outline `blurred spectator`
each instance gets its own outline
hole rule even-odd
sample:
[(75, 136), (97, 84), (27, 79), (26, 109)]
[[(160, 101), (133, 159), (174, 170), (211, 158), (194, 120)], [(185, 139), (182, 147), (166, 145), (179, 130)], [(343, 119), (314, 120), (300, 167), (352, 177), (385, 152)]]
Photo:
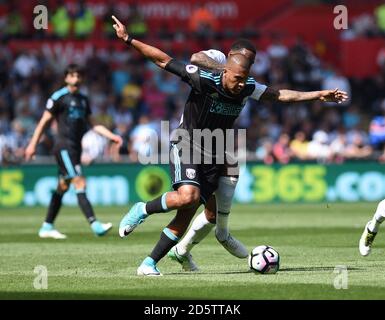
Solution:
[(352, 141), (346, 146), (345, 155), (348, 159), (358, 159), (367, 158), (372, 155), (373, 150), (372, 150), (371, 146), (367, 145), (360, 134), (356, 133), (352, 136)]
[(18, 8), (16, 3), (12, 1), (10, 1), (8, 5), (8, 12), (6, 16), (5, 22), (4, 35), (8, 38), (18, 38), (24, 35), (26, 31), (24, 19), (23, 15), (20, 13), (19, 8)]
[(157, 71), (154, 78), (156, 87), (163, 93), (165, 94), (172, 95), (176, 95), (180, 89), (180, 80), (172, 74), (167, 72), (163, 72), (158, 70)]
[(112, 72), (112, 83), (115, 94), (120, 95), (122, 92), (124, 87), (129, 83), (131, 79), (130, 72), (130, 68), (128, 65), (124, 66), (121, 65)]
[(130, 126), (134, 123), (132, 111), (119, 105), (113, 110), (112, 117), (113, 115), (113, 121), (115, 124), (124, 123), (128, 126)]
[(345, 132), (341, 131), (339, 131), (331, 142), (330, 147), (330, 149), (334, 162), (339, 163), (343, 162), (347, 155), (346, 153), (347, 147), (347, 140)]
[(74, 23), (74, 37), (83, 39), (90, 36), (94, 31), (95, 27), (95, 23), (96, 23), (94, 14), (93, 13), (87, 6), (84, 0), (82, 0), (77, 3), (77, 9), (73, 15)]
[(8, 73), (10, 66), (12, 63), (12, 54), (10, 50), (5, 46), (0, 45), (0, 89), (4, 88), (9, 79), (9, 75)]
[(174, 36), (172, 31), (170, 29), (166, 23), (164, 23), (158, 28), (157, 33), (157, 38), (164, 40), (171, 40), (173, 37)]
[(12, 131), (9, 131), (5, 136), (5, 150), (3, 150), (3, 160), (9, 163), (18, 163), (22, 161), (24, 156), (24, 151), (27, 145), (29, 140), (29, 136), (26, 130), (22, 124), (19, 120), (14, 120), (12, 123)]
[(158, 137), (154, 123), (151, 123), (148, 116), (142, 115), (139, 119), (138, 124), (133, 130), (130, 135), (130, 143), (131, 147), (130, 152), (130, 160), (137, 162), (140, 156), (149, 157), (154, 154), (155, 150), (154, 143), (157, 143)]
[(271, 140), (267, 139), (263, 139), (261, 142), (261, 143), (256, 150), (256, 159), (262, 161), (266, 164), (270, 164), (274, 163), (273, 146), (273, 144)]
[(114, 3), (109, 3), (106, 12), (103, 17), (102, 20), (102, 29), (103, 33), (107, 38), (111, 39), (115, 39), (116, 36), (112, 21), (112, 15), (118, 16), (117, 15), (117, 11)]
[(130, 15), (129, 15), (127, 28), (128, 32), (132, 37), (141, 38), (145, 37), (148, 31), (148, 28), (145, 20), (139, 9), (137, 4), (135, 3), (130, 6)]
[(306, 136), (304, 132), (300, 131), (298, 131), (295, 135), (294, 139), (290, 142), (290, 147), (291, 153), (293, 156), (293, 158), (295, 158), (299, 160), (307, 160), (308, 158), (308, 141), (306, 141)]
[(308, 147), (308, 151), (309, 159), (313, 159), (322, 162), (328, 162), (331, 160), (332, 156), (332, 152), (328, 143), (328, 134), (325, 132), (321, 130), (318, 131), (313, 134), (313, 138), (309, 143)]
[(269, 56), (265, 51), (259, 50), (256, 53), (254, 64), (252, 66), (251, 70), (251, 74), (257, 76), (257, 77), (266, 75), (270, 67), (270, 60)]
[(288, 163), (290, 161), (291, 157), (291, 151), (289, 147), (290, 138), (288, 134), (285, 133), (280, 135), (278, 141), (274, 144), (273, 149), (273, 154), (275, 158), (279, 163), (284, 164)]
[(216, 17), (205, 7), (203, 3), (199, 3), (195, 5), (190, 17), (189, 24), (190, 31), (194, 34), (200, 39), (212, 39), (215, 35), (215, 33), (219, 27), (219, 23)]
[(374, 146), (377, 149), (382, 149), (385, 143), (385, 104), (383, 104), (382, 108), (383, 114), (381, 115), (376, 116), (371, 120), (369, 128), (369, 134), (370, 144)]
[(377, 58), (377, 63), (378, 65), (381, 69), (385, 69), (385, 47), (383, 47), (378, 51)]
[(81, 163), (87, 165), (88, 165), (97, 159), (101, 158), (105, 155), (106, 149), (108, 142), (106, 138), (100, 135), (93, 130), (88, 130), (85, 134), (82, 139), (82, 146)]
[(115, 144), (111, 144), (110, 149), (110, 154), (112, 155), (112, 159), (115, 161), (119, 161), (121, 159), (120, 155), (128, 155), (129, 153), (129, 143), (130, 125), (124, 121), (121, 120), (116, 122), (116, 127), (114, 131), (114, 133), (122, 137), (123, 142), (122, 145), (119, 150), (115, 150), (117, 145)]
[(27, 103), (22, 103), (19, 110), (17, 115), (13, 121), (17, 121), (17, 125), (18, 125), (22, 126), (23, 130), (28, 135), (32, 135), (34, 129), (36, 125), (36, 120), (33, 116), (31, 111)]
[(280, 60), (281, 60), (285, 59), (288, 55), (289, 51), (287, 47), (282, 43), (282, 37), (278, 34), (274, 34), (273, 37), (272, 42), (267, 49), (267, 52), (271, 59)]
[(34, 71), (37, 71), (39, 65), (36, 57), (33, 53), (32, 51), (22, 51), (14, 63), (14, 69), (17, 75), (22, 78), (27, 78), (31, 76)]
[(56, 2), (57, 4), (52, 15), (50, 15), (50, 22), (52, 29), (52, 33), (55, 37), (60, 38), (65, 38), (69, 36), (71, 31), (71, 26), (72, 24), (70, 15), (66, 5), (64, 1), (63, 0), (59, 0)]
[(10, 129), (9, 126), (9, 117), (5, 110), (1, 107), (1, 103), (0, 105), (0, 134), (4, 134), (5, 133)]
[(128, 83), (130, 84), (125, 85), (122, 91), (121, 96), (121, 107), (126, 109), (130, 111), (136, 121), (142, 111), (142, 89), (138, 84), (132, 83)]
[(356, 127), (359, 125), (360, 121), (360, 116), (358, 112), (358, 108), (357, 105), (353, 104), (345, 111), (342, 118), (343, 122), (343, 126), (347, 129), (351, 129)]
[(382, 4), (376, 8), (375, 11), (376, 21), (377, 19), (377, 24), (381, 32), (385, 34), (385, 4)]
[(166, 103), (167, 95), (159, 90), (155, 83), (154, 79), (150, 79), (150, 80), (146, 82), (143, 88), (143, 101), (147, 107), (148, 112), (147, 114), (153, 119), (158, 121), (165, 118), (166, 114)]
[(355, 38), (364, 37), (371, 37), (375, 36), (379, 34), (379, 30), (378, 26), (377, 26), (374, 18), (371, 14), (365, 13), (364, 13), (355, 18), (352, 23), (350, 27), (342, 33), (342, 38), (346, 40), (355, 39)]

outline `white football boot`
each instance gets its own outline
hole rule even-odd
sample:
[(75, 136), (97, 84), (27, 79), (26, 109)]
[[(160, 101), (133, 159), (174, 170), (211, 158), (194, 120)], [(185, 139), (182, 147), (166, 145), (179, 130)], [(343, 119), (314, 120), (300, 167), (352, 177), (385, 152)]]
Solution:
[(247, 258), (249, 254), (248, 250), (247, 249), (240, 241), (233, 237), (232, 237), (230, 233), (229, 232), (227, 239), (223, 241), (220, 241), (216, 235), (217, 240), (218, 240), (225, 249), (234, 256), (240, 258)]
[(369, 221), (366, 225), (359, 242), (359, 250), (361, 255), (363, 256), (367, 256), (370, 254), (372, 245), (376, 235), (377, 235), (377, 232), (371, 232), (368, 228), (371, 222)]
[(44, 222), (41, 228), (40, 229), (38, 234), (40, 238), (45, 238), (60, 239), (66, 239), (67, 237), (66, 235), (61, 233), (57, 230), (55, 229), (53, 224)]

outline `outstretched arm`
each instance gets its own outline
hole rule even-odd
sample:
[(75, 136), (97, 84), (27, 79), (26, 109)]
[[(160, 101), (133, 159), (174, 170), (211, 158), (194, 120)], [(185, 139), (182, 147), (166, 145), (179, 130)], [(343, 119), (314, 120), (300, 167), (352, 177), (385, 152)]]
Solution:
[(130, 38), (125, 26), (114, 16), (111, 17), (115, 22), (113, 26), (116, 32), (117, 37), (130, 44), (145, 57), (153, 61), (155, 64), (164, 69), (168, 62), (169, 62), (173, 59), (171, 57), (162, 51), (157, 48), (153, 47), (135, 39)]
[(347, 93), (338, 89), (330, 90), (313, 91), (309, 92), (303, 92), (284, 89), (279, 90), (275, 90), (271, 88), (267, 88), (265, 92), (261, 95), (260, 99), (270, 101), (289, 102), (293, 102), (310, 101), (319, 100), (325, 102), (331, 102), (342, 103), (348, 99)]

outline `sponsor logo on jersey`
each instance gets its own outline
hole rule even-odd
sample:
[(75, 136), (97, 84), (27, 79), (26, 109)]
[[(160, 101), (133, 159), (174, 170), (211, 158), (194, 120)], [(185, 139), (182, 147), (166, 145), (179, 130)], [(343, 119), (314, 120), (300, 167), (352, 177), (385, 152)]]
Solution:
[(222, 102), (215, 100), (214, 99), (210, 108), (210, 112), (224, 115), (233, 116), (238, 116), (241, 112), (243, 108), (243, 105), (227, 103)]
[(80, 107), (75, 106), (71, 106), (69, 109), (69, 117), (73, 119), (84, 119), (86, 114), (85, 109)]

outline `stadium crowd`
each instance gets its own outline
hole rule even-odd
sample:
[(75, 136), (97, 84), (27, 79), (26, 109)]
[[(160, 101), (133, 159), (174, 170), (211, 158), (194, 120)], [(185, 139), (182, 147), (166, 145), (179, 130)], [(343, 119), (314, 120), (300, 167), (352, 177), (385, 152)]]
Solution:
[[(44, 109), (47, 98), (62, 85), (62, 72), (67, 63), (75, 62), (84, 67), (86, 77), (83, 89), (89, 97), (93, 114), (99, 122), (123, 137), (125, 144), (117, 151), (102, 137), (91, 131), (84, 136), (82, 162), (87, 163), (94, 161), (137, 161), (140, 153), (147, 154), (152, 147), (148, 142), (148, 137), (160, 132), (160, 120), (170, 120), (170, 130), (178, 126), (189, 88), (172, 75), (155, 68), (131, 50), (91, 49), (67, 61), (60, 52), (31, 50), (16, 52), (9, 50), (6, 40), (23, 37), (23, 22), (15, 7), (11, 14), (6, 17), (13, 24), (9, 24), (0, 17), (0, 23), (7, 27), (0, 44), (0, 163), (4, 165), (22, 162), (25, 147)], [(248, 158), (268, 163), (297, 161), (342, 162), (349, 159), (375, 159), (385, 162), (385, 58), (378, 57), (380, 71), (376, 76), (366, 80), (348, 79), (336, 68), (319, 59), (300, 38), (291, 48), (284, 45), (279, 35), (274, 35), (271, 43), (265, 50), (259, 49), (251, 72), (256, 80), (277, 88), (290, 88), (304, 91), (335, 88), (348, 92), (351, 99), (345, 103), (338, 105), (315, 102), (286, 106), (279, 104), (248, 101), (237, 123), (237, 128), (247, 128), (247, 146)], [(77, 38), (86, 38), (93, 29), (96, 21), (81, 1), (79, 11), (71, 15), (63, 4), (59, 4), (51, 20), (52, 30), (47, 37), (66, 38), (71, 29)], [(190, 22), (191, 32), (198, 37), (205, 37), (214, 49), (224, 50), (217, 38), (215, 20), (201, 12)], [(56, 128), (54, 122), (42, 139), (37, 154), (41, 161), (50, 155)], [(147, 27), (145, 21), (136, 10), (132, 10), (130, 29), (132, 34), (146, 39)], [(167, 28), (158, 30), (158, 38), (173, 40), (187, 39), (189, 35), (179, 31), (170, 32)], [(105, 38), (113, 37), (110, 16), (114, 11), (112, 7), (102, 22)], [(182, 51), (174, 54), (178, 58), (188, 62), (192, 53)], [(247, 36), (252, 32), (246, 28), (239, 34), (232, 33), (231, 37)], [(381, 25), (371, 29), (381, 34)], [(168, 140), (160, 138), (159, 143), (167, 144)], [(358, 22), (353, 30), (361, 30)], [(346, 33), (346, 39), (355, 35)], [(169, 48), (162, 48), (172, 55)], [(205, 24), (198, 23), (203, 19)]]

